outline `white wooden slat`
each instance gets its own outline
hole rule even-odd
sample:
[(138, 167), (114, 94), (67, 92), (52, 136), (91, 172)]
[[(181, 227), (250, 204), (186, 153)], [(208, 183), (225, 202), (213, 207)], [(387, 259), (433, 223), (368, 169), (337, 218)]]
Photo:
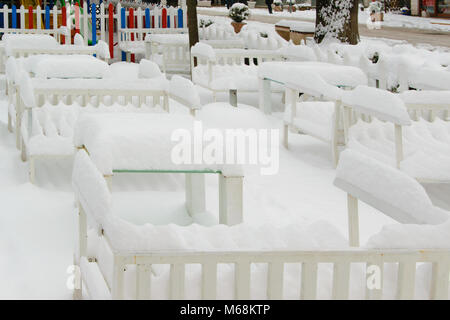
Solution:
[(382, 299), (384, 275), (384, 265), (382, 261), (374, 262), (366, 262), (366, 300), (378, 300)]
[(23, 5), (21, 5), (19, 10), (20, 14), (20, 29), (24, 30), (25, 28), (26, 30), (25, 13), (25, 9)]
[(100, 5), (100, 38), (101, 40), (106, 41), (106, 20), (105, 7), (103, 1)]
[(448, 294), (450, 282), (450, 265), (448, 261), (443, 261), (441, 262), (434, 262), (432, 266), (432, 280), (430, 294), (430, 298), (434, 300), (444, 300), (448, 299)]
[(170, 275), (170, 299), (178, 300), (184, 298), (185, 282), (185, 265), (181, 263), (171, 264)]
[(214, 262), (207, 262), (202, 265), (202, 299), (216, 299), (217, 289), (217, 264)]
[[(90, 31), (91, 33), (91, 30), (88, 30), (88, 12), (87, 1), (84, 1), (83, 4), (83, 16), (82, 14), (83, 22), (83, 36), (84, 44), (87, 45), (88, 45), (88, 36)], [(94, 21), (93, 23), (95, 23)]]
[(112, 298), (115, 300), (123, 299), (124, 279), (124, 267), (126, 267), (122, 264), (122, 260), (118, 257), (115, 257), (113, 276), (112, 294)]
[(278, 300), (283, 298), (283, 290), (284, 268), (284, 264), (281, 262), (272, 262), (268, 264), (267, 294), (268, 299), (276, 299)]
[(305, 300), (309, 300), (316, 299), (317, 287), (317, 273), (318, 267), (317, 263), (304, 262), (302, 263), (301, 278), (301, 286), (300, 299)]
[(137, 264), (136, 269), (136, 298), (139, 300), (147, 300), (151, 298), (151, 265), (145, 264)]
[(37, 29), (41, 29), (41, 22), (42, 24), (41, 20), (42, 16), (41, 17), (42, 12), (41, 14), (41, 8), (42, 7), (38, 6), (36, 8), (36, 27)]
[(235, 299), (240, 300), (245, 300), (250, 298), (250, 270), (251, 264), (247, 261), (241, 261), (236, 263), (235, 264)]
[(333, 277), (333, 281), (332, 298), (341, 300), (344, 299), (348, 299), (349, 290), (350, 268), (350, 262), (336, 262), (334, 264)]
[(397, 291), (397, 299), (402, 300), (409, 300), (414, 298), (415, 282), (416, 263), (408, 261), (409, 262), (400, 262), (398, 268)]
[(354, 197), (350, 194), (347, 194), (348, 215), (349, 245), (353, 247), (359, 247), (359, 227), (358, 206), (358, 199)]

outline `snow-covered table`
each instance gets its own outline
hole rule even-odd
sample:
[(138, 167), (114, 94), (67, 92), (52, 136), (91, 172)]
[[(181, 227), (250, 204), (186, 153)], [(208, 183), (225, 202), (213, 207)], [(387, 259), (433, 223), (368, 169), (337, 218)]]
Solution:
[[(194, 118), (190, 116), (158, 113), (152, 114), (111, 113), (107, 114), (86, 114), (81, 117), (76, 127), (74, 136), (75, 146), (87, 149), (91, 159), (107, 180), (111, 181), (113, 175), (119, 173), (184, 173), (186, 177), (186, 205), (189, 215), (205, 212), (205, 181), (204, 174), (219, 174), (219, 223), (231, 225), (242, 223), (242, 192), (243, 174), (240, 165), (205, 164), (203, 160), (197, 161), (191, 158), (186, 161), (181, 154), (189, 150), (180, 151), (184, 147), (190, 149), (190, 154), (194, 154)], [(182, 144), (188, 140), (191, 142)]]
[(292, 77), (301, 76), (306, 73), (316, 73), (329, 84), (344, 88), (349, 87), (355, 87), (358, 85), (367, 85), (367, 77), (361, 69), (355, 67), (349, 66), (336, 65), (322, 62), (264, 62), (258, 67), (259, 89), (259, 107), (266, 112), (271, 113), (271, 82), (279, 83), (283, 85), (288, 82)]

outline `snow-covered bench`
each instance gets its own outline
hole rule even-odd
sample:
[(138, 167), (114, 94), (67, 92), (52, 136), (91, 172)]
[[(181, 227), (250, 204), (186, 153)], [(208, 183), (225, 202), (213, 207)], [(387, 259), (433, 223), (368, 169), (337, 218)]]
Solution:
[(412, 119), (417, 120), (424, 118), (430, 121), (434, 121), (437, 117), (445, 120), (449, 120), (450, 102), (450, 90), (445, 91), (423, 90), (409, 90), (401, 93), (399, 96), (405, 104)]
[(201, 104), (200, 97), (193, 83), (189, 80), (183, 77), (176, 75), (174, 75), (170, 81), (169, 85), (168, 94), (169, 98), (174, 100), (181, 104), (189, 109), (191, 115), (195, 116), (197, 111), (201, 109)]
[(148, 36), (152, 34), (157, 35), (157, 34), (170, 36), (170, 35), (183, 34), (187, 34), (188, 31), (187, 28), (125, 28), (120, 28), (118, 38), (119, 39), (118, 43), (119, 47), (123, 52), (127, 53), (127, 61), (131, 60), (130, 59), (130, 54), (145, 54), (146, 50), (145, 45), (145, 40)]
[(344, 108), (343, 120), (345, 140), (348, 148), (353, 149), (400, 169), (406, 173), (422, 182), (450, 182), (450, 123), (437, 118), (433, 123), (422, 119), (412, 122), (405, 104), (399, 96), (382, 89), (360, 86), (353, 90), (342, 92), (342, 103)]
[(188, 34), (147, 34), (145, 41), (145, 57), (150, 60), (155, 61), (164, 73), (171, 72), (169, 73), (184, 74), (190, 74), (190, 65), (189, 42)]
[[(86, 55), (35, 55), (24, 58), (9, 57), (6, 63), (6, 70), (5, 74), (6, 80), (6, 91), (8, 98), (8, 129), (12, 132), (14, 118), (16, 123), (20, 123), (20, 119), (18, 119), (20, 115), (15, 109), (18, 104), (19, 94), (19, 76), (22, 71), (27, 72), (31, 77), (35, 77), (39, 79), (55, 78), (66, 79), (75, 79), (79, 78), (94, 79), (100, 79), (108, 76), (110, 71), (107, 63), (92, 56)], [(17, 140), (16, 142), (18, 149), (20, 145), (19, 132), (17, 132)]]
[[(342, 90), (333, 85), (329, 84), (318, 74), (309, 71), (302, 73), (301, 77), (295, 76), (285, 79), (286, 103), (284, 117), (284, 125), (283, 144), (288, 149), (288, 136), (290, 132), (305, 134), (312, 136), (331, 145), (331, 153), (334, 165), (337, 165), (338, 159), (338, 147), (343, 144), (343, 138), (340, 101)], [(302, 95), (298, 99), (300, 92)]]
[(450, 218), (450, 212), (433, 205), (424, 188), (413, 178), (394, 168), (353, 150), (346, 150), (341, 155), (334, 184), (348, 194), (348, 201), (349, 241), (352, 246), (359, 246), (359, 233), (358, 200), (362, 201), (379, 210), (386, 215), (403, 224), (442, 224)]
[(272, 111), (271, 100), (271, 83), (284, 85), (286, 82), (296, 83), (290, 79), (300, 78), (305, 73), (313, 73), (318, 75), (328, 84), (343, 88), (352, 88), (358, 85), (367, 85), (367, 77), (361, 69), (355, 67), (349, 66), (336, 65), (328, 63), (311, 61), (298, 62), (266, 62), (259, 65), (258, 70), (259, 92), (259, 108), (268, 114)]
[[(159, 226), (150, 224), (136, 225), (114, 211), (113, 197), (101, 172), (84, 150), (80, 150), (76, 157), (73, 174), (73, 187), (78, 204), (78, 247), (74, 261), (80, 265), (81, 275), (74, 293), (74, 298), (82, 298), (82, 290), (87, 290), (91, 299), (278, 299), (364, 299), (411, 299), (418, 296), (423, 299), (447, 299), (449, 287), (448, 276), (450, 257), (450, 250), (420, 249), (350, 249), (345, 246), (346, 241), (333, 227), (326, 223), (309, 227), (291, 226), (276, 228), (266, 225), (256, 228), (243, 224), (235, 226)], [(424, 281), (424, 269), (418, 266), (422, 263), (433, 263), (432, 280)], [(373, 278), (374, 266), (384, 271), (378, 273), (380, 286), (367, 287), (367, 283)], [(384, 268), (385, 264), (395, 265), (399, 268)], [(420, 284), (418, 292), (414, 291), (416, 281)]]
[[(232, 89), (241, 92), (258, 92), (258, 66), (265, 61), (274, 61), (283, 59), (281, 55), (276, 51), (267, 50), (223, 49), (215, 49), (208, 45), (203, 43), (197, 43), (191, 50), (192, 81), (196, 84), (212, 91), (214, 100), (216, 99), (216, 94), (220, 92), (227, 92)], [(195, 60), (197, 64), (194, 66)]]
[[(70, 54), (78, 55), (82, 54), (89, 55), (97, 55), (97, 57), (106, 61), (110, 58), (109, 49), (106, 43), (100, 40), (95, 46), (84, 46), (82, 37), (78, 34), (77, 40), (75, 45), (60, 45), (53, 37), (46, 35), (11, 34), (8, 34), (3, 37), (4, 49), (4, 53), (3, 57), (26, 57), (32, 55), (40, 54), (63, 55), (72, 55)], [(6, 61), (0, 61), (3, 63)]]
[(124, 81), (113, 79), (31, 79), (23, 71), (20, 81), (20, 99), (17, 111), (17, 120), (16, 129), (22, 150), (22, 160), (29, 159), (30, 173), (30, 180), (34, 182), (35, 170), (35, 159), (42, 157), (46, 158), (53, 157), (70, 156), (74, 153), (73, 136), (74, 126), (79, 115), (86, 112), (135, 112), (139, 113), (158, 112), (168, 112), (167, 81), (164, 76), (151, 79), (140, 79)]

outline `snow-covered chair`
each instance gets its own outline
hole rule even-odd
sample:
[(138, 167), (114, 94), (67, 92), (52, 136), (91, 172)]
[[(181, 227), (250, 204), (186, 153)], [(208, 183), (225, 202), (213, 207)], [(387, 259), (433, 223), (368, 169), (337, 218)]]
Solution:
[(435, 181), (446, 182), (450, 181), (450, 127), (449, 123), (438, 118), (432, 122), (421, 119), (412, 122), (405, 104), (399, 96), (382, 89), (360, 86), (353, 90), (342, 92), (344, 134), (347, 148), (354, 149), (388, 164), (394, 166), (422, 182), (428, 182)]
[(88, 112), (98, 113), (121, 112), (134, 112), (138, 113), (159, 112), (168, 112), (167, 82), (163, 74), (158, 77), (147, 79), (137, 79), (133, 81), (123, 81), (115, 79), (32, 79), (23, 71), (19, 80), (20, 98), (17, 110), (19, 122), (15, 125), (21, 147), (23, 160), (29, 159), (30, 175), (30, 180), (34, 182), (35, 170), (35, 159), (43, 158), (69, 156), (74, 153), (73, 134), (74, 126), (80, 114)]
[(183, 77), (176, 75), (174, 75), (170, 81), (169, 85), (168, 96), (172, 99), (176, 101), (189, 109), (191, 115), (195, 116), (197, 111), (201, 109), (201, 104), (200, 97), (194, 84), (189, 80)]
[(377, 209), (386, 215), (403, 224), (440, 224), (450, 219), (450, 212), (433, 205), (424, 188), (415, 179), (400, 171), (377, 160), (352, 150), (346, 150), (341, 155), (334, 184), (348, 194), (348, 219), (349, 241), (352, 246), (359, 246), (359, 233), (358, 200), (362, 201)]
[(164, 73), (181, 74), (190, 74), (190, 64), (189, 43), (188, 34), (148, 34), (145, 39), (145, 58), (151, 60), (158, 64), (158, 65)]
[[(450, 257), (449, 250), (406, 248), (384, 249), (360, 248), (348, 249), (346, 241), (334, 227), (325, 222), (317, 223), (308, 227), (295, 225), (280, 227), (265, 225), (254, 227), (243, 224), (232, 226), (202, 226), (194, 224), (189, 226), (144, 224), (136, 225), (128, 216), (115, 211), (113, 196), (100, 170), (84, 150), (79, 150), (75, 160), (73, 174), (73, 188), (78, 204), (78, 246), (75, 256), (75, 263), (80, 266), (80, 278), (77, 278), (74, 298), (81, 298), (86, 289), (91, 299), (231, 299), (347, 299), (352, 298), (365, 299), (411, 299), (416, 297), (447, 300), (449, 287), (448, 276)], [(431, 280), (423, 281), (424, 275), (430, 273), (419, 266), (424, 263), (433, 263)], [(374, 268), (379, 267), (379, 286), (368, 286), (374, 275)], [(415, 292), (415, 281), (428, 285), (418, 286), (420, 292)], [(399, 232), (391, 232), (390, 238), (398, 237)], [(383, 232), (374, 236), (383, 239)], [(375, 237), (371, 243), (380, 243)]]
[[(227, 92), (230, 90), (236, 90), (239, 92), (257, 92), (259, 87), (258, 84), (258, 67), (262, 62), (269, 61), (278, 61), (283, 59), (280, 53), (276, 51), (267, 50), (223, 49), (215, 49), (208, 45), (200, 42), (195, 45), (191, 50), (191, 57), (192, 79), (194, 83), (211, 91), (215, 102), (217, 92)], [(282, 91), (279, 87), (273, 90)]]
[[(300, 61), (278, 62), (265, 62), (259, 65), (258, 70), (259, 92), (259, 108), (267, 113), (271, 113), (272, 109), (271, 88), (272, 84), (277, 85), (283, 85), (292, 79), (299, 78), (305, 73), (313, 73), (318, 75), (327, 83), (342, 88), (353, 88), (359, 85), (367, 85), (368, 78), (363, 71), (357, 67), (351, 66), (336, 65), (329, 63), (314, 61)], [(280, 51), (282, 54), (284, 51)], [(295, 83), (295, 81), (290, 82)]]
[[(334, 165), (337, 165), (338, 159), (338, 147), (343, 144), (343, 139), (340, 103), (342, 90), (324, 81), (318, 74), (310, 72), (304, 72), (301, 77), (295, 77), (293, 76), (289, 79), (285, 79), (286, 103), (284, 117), (284, 125), (283, 144), (288, 149), (288, 136), (290, 132), (306, 134), (314, 137), (331, 145), (331, 153)], [(299, 101), (298, 95), (302, 93)]]

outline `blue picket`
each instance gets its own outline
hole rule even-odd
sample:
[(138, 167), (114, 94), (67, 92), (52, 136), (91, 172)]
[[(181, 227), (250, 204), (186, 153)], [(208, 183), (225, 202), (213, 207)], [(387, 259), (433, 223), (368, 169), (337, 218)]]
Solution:
[(178, 28), (183, 28), (183, 11), (180, 7), (178, 10)]
[(49, 6), (46, 6), (45, 9), (45, 29), (50, 29), (50, 10)]
[[(121, 8), (121, 28), (126, 28), (126, 19), (125, 8)], [(126, 53), (122, 51), (122, 61), (126, 61)]]
[(95, 45), (96, 43), (96, 6), (94, 2), (91, 6), (92, 26), (92, 45)]
[(87, 2), (88, 14), (92, 12), (91, 7), (90, 0), (87, 0)]
[(151, 23), (150, 18), (150, 12), (149, 8), (146, 8), (145, 11), (145, 25), (146, 23), (145, 27), (147, 28), (150, 28)]
[(12, 7), (12, 28), (17, 28), (17, 16), (16, 7), (14, 4)]
[(170, 28), (170, 17), (171, 17), (168, 13), (167, 18), (167, 28)]

